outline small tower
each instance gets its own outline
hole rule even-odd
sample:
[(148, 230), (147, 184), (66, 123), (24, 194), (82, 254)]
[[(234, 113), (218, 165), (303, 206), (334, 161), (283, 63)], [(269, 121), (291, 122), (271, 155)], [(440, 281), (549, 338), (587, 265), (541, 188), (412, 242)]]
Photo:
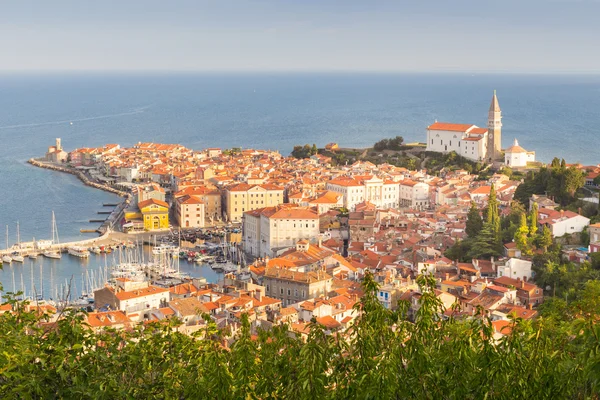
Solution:
[(499, 157), (501, 152), (501, 129), (502, 125), (501, 120), (501, 111), (496, 94), (496, 90), (495, 89), (489, 110), (488, 117), (488, 135), (487, 158), (492, 161)]
[(58, 152), (62, 151), (61, 140), (61, 138), (56, 138), (56, 143), (55, 148), (56, 146), (56, 151)]

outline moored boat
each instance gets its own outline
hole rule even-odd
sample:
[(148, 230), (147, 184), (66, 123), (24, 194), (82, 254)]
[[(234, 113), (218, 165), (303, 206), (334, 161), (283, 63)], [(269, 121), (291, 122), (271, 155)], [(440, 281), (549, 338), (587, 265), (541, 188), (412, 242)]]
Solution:
[(47, 250), (43, 252), (44, 257), (52, 259), (60, 259), (62, 258), (62, 254), (60, 252), (49, 250)]
[(89, 257), (90, 253), (86, 248), (79, 246), (72, 246), (67, 249), (67, 250), (70, 255), (81, 258), (85, 258)]

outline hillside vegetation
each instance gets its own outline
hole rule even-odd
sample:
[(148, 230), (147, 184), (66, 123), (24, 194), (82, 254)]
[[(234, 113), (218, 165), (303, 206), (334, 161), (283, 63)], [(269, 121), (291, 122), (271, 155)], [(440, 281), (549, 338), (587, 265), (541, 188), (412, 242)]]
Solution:
[(176, 321), (166, 324), (148, 324), (131, 330), (94, 333), (83, 325), (81, 313), (68, 313), (56, 324), (42, 324), (43, 318), (23, 311), (16, 302), (11, 302), (15, 312), (0, 315), (0, 397), (4, 399), (21, 398), (78, 398), (119, 399), (123, 398), (276, 399), (584, 399), (598, 398), (600, 389), (600, 284), (596, 281), (588, 282), (578, 298), (561, 307), (551, 306), (544, 316), (534, 321), (522, 321), (516, 315), (504, 330), (505, 335), (497, 340), (490, 319), (481, 315), (462, 321), (451, 316), (441, 317), (443, 309), (433, 290), (435, 281), (424, 276), (418, 278), (423, 294), (413, 320), (408, 320), (408, 303), (401, 303), (397, 312), (386, 309), (377, 301), (377, 283), (368, 275), (363, 284), (364, 295), (355, 308), (362, 313), (346, 337), (336, 333), (327, 336), (323, 326), (312, 322), (306, 342), (281, 326), (252, 337), (248, 320), (244, 315), (237, 341), (230, 349), (222, 346), (221, 334), (213, 322), (194, 338), (175, 332)]

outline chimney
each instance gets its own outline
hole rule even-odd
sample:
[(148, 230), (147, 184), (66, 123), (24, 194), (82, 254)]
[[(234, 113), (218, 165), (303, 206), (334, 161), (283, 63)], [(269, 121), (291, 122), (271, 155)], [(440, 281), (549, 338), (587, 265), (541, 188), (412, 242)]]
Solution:
[(524, 287), (525, 282), (524, 281), (520, 281), (520, 288), (523, 289)]
[(529, 310), (532, 310), (532, 305), (530, 302), (527, 306), (528, 311)]
[(322, 245), (322, 235), (319, 235), (318, 238), (318, 247), (321, 247)]
[(446, 281), (449, 280), (449, 275), (451, 274), (447, 273), (445, 275), (445, 279)]

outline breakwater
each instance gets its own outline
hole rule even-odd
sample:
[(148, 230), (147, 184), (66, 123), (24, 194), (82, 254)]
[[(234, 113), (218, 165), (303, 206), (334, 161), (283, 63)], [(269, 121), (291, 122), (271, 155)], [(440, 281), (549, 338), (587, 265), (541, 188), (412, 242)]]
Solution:
[(132, 194), (129, 192), (117, 189), (108, 185), (91, 180), (84, 172), (71, 167), (61, 165), (33, 158), (32, 158), (27, 161), (30, 164), (37, 167), (71, 174), (76, 176), (83, 183), (88, 186), (108, 192), (112, 193), (124, 198), (120, 203), (116, 204), (116, 207), (105, 220), (100, 220), (96, 221), (103, 224), (96, 230), (101, 236), (111, 231), (119, 230), (119, 222), (124, 214), (124, 210), (128, 207), (132, 199)]
[(85, 185), (109, 192), (116, 194), (122, 197), (129, 197), (130, 193), (120, 190), (114, 188), (105, 184), (98, 183), (91, 180), (85, 175), (85, 173), (74, 168), (55, 164), (32, 158), (28, 160), (28, 163), (37, 167), (68, 173), (77, 176)]

